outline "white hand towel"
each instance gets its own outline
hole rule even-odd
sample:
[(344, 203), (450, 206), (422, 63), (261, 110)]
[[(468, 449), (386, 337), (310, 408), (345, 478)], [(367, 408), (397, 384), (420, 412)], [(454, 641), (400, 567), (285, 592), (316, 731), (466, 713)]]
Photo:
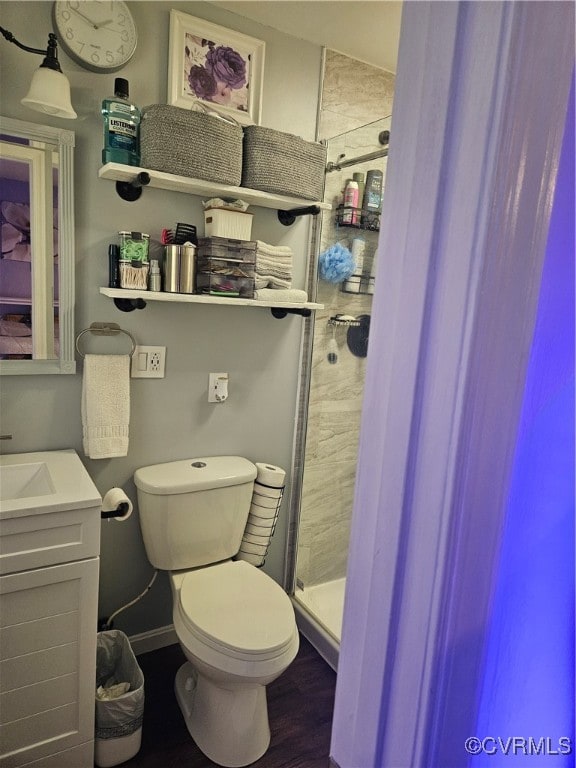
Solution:
[(254, 299), (262, 301), (270, 301), (285, 302), (304, 303), (308, 301), (308, 296), (305, 290), (294, 289), (258, 288), (254, 293)]
[(292, 274), (292, 263), (290, 262), (283, 263), (277, 260), (272, 259), (268, 260), (257, 257), (256, 262), (256, 272), (262, 274), (267, 274), (272, 271), (286, 278), (290, 278)]
[(271, 275), (263, 275), (257, 274), (257, 278), (260, 286), (263, 281), (264, 283), (263, 288), (269, 287), (271, 289), (283, 289), (290, 290), (292, 285), (291, 279), (283, 279), (277, 276)]
[(257, 252), (266, 253), (273, 255), (285, 255), (292, 256), (292, 249), (288, 246), (276, 246), (257, 240)]
[(90, 458), (97, 459), (126, 456), (128, 451), (129, 437), (130, 395), (130, 357), (126, 355), (94, 355), (86, 354), (84, 362), (81, 408), (83, 431), (83, 445), (85, 454)]

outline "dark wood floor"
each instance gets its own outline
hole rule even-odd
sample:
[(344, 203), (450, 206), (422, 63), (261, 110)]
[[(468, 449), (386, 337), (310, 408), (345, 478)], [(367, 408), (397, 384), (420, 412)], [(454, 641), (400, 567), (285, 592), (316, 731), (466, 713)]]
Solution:
[[(268, 699), (271, 740), (270, 748), (260, 760), (252, 764), (254, 768), (328, 768), (330, 736), (336, 675), (302, 635), (300, 649), (295, 660), (279, 678), (268, 686)], [(185, 659), (179, 646), (175, 645), (138, 656), (138, 660), (145, 677), (145, 703), (141, 750), (135, 757), (122, 765), (126, 768), (210, 768), (215, 765), (197, 748), (189, 734), (174, 695), (173, 686), (175, 673)]]

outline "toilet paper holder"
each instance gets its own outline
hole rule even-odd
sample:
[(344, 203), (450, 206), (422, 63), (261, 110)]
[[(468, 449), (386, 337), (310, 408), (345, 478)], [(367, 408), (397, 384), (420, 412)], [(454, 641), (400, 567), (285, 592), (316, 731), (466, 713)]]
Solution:
[[(247, 560), (257, 567), (261, 567), (264, 565), (275, 530), (284, 493), (285, 486), (273, 486), (259, 483), (257, 479), (254, 483), (254, 488), (250, 510), (246, 526), (239, 550), (234, 559)], [(271, 491), (277, 491), (276, 497), (261, 492), (261, 487)]]
[(115, 519), (123, 521), (129, 518), (132, 512), (132, 503), (122, 489), (118, 487), (113, 487), (105, 494), (102, 502), (100, 515), (102, 519)]
[(121, 502), (116, 509), (108, 511), (101, 511), (101, 518), (104, 519), (123, 517), (129, 510), (129, 504), (126, 502)]

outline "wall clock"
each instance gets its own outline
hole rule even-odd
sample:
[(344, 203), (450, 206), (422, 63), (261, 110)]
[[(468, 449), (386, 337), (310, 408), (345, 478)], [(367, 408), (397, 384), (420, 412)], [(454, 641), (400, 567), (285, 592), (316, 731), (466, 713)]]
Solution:
[(57, 0), (53, 6), (53, 22), (59, 45), (75, 61), (83, 67), (93, 72), (106, 73), (118, 71), (131, 59), (136, 49), (137, 39), (136, 27), (132, 14), (123, 0), (107, 0), (100, 2), (89, 0)]

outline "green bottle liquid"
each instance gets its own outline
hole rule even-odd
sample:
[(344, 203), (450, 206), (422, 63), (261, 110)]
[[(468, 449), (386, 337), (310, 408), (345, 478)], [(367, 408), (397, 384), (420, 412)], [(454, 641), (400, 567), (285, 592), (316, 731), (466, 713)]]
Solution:
[(115, 97), (103, 100), (101, 110), (104, 120), (104, 147), (102, 151), (102, 160), (104, 164), (111, 162), (134, 166), (140, 166), (140, 149), (139, 134), (141, 115), (140, 109), (129, 101), (129, 88), (128, 81), (122, 78), (116, 78), (114, 90)]

